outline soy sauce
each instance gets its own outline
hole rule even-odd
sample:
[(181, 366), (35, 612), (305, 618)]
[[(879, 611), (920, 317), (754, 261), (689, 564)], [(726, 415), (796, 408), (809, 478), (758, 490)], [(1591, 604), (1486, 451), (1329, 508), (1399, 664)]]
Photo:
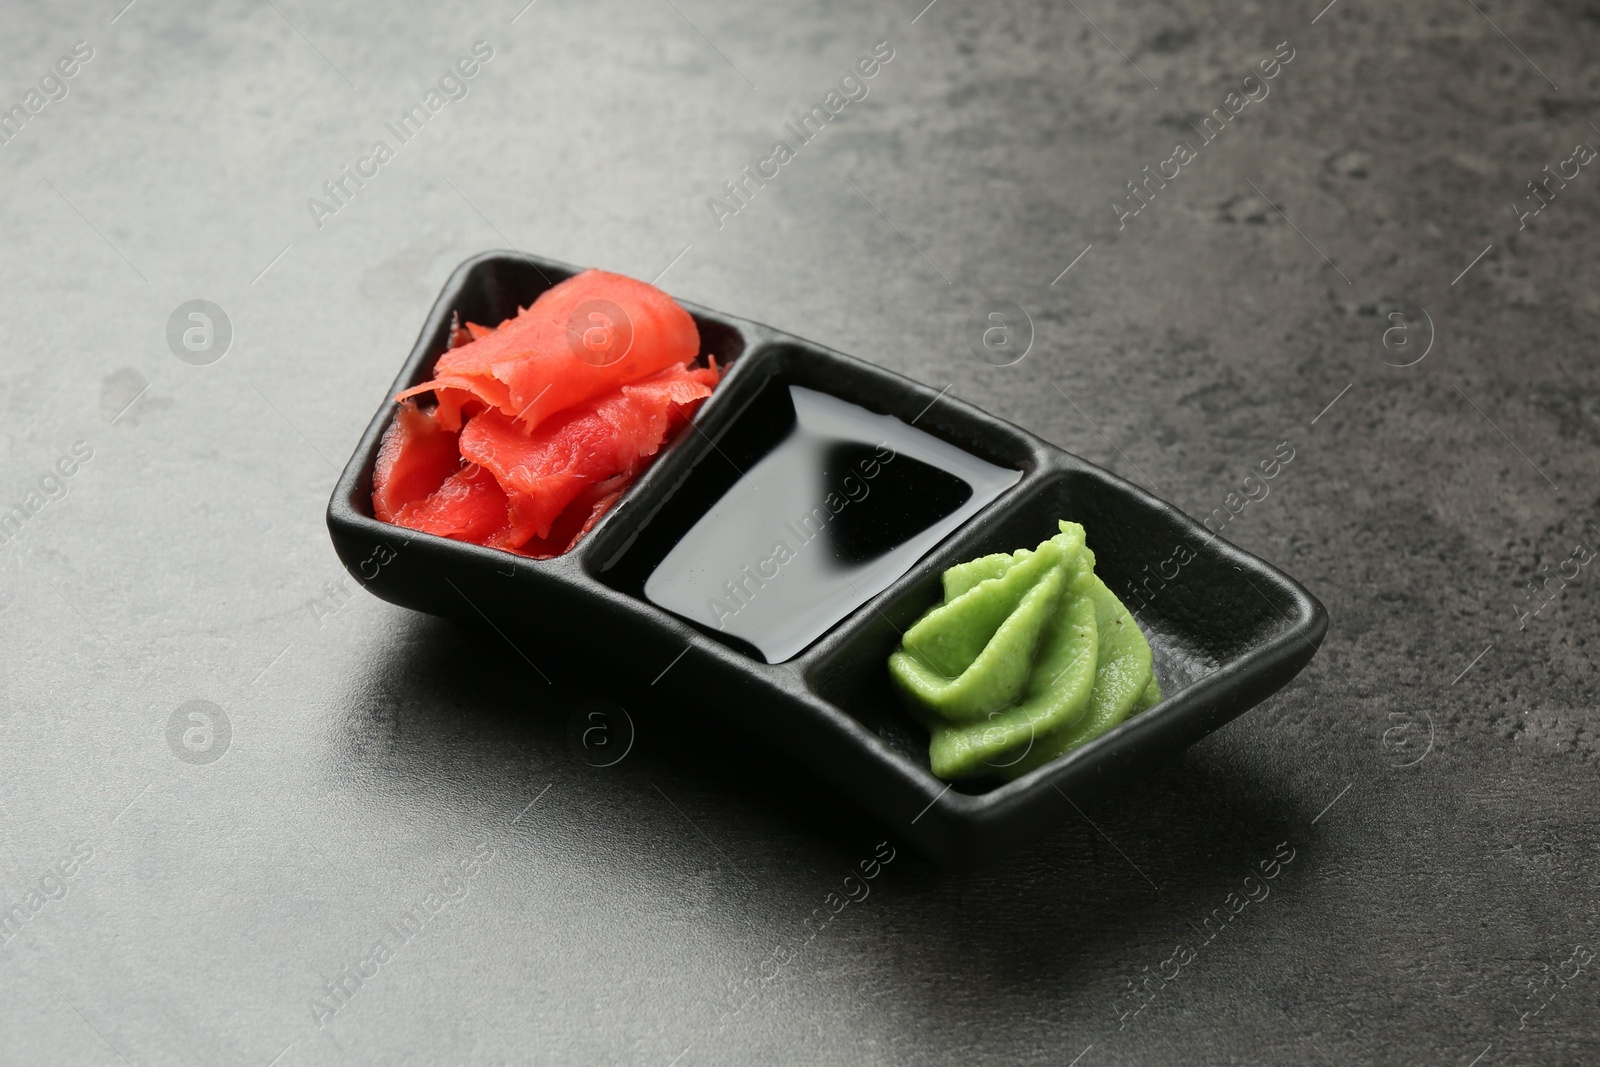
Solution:
[(735, 428), (706, 464), (727, 464), (739, 473), (721, 490), (643, 582), (648, 600), (776, 663), (788, 660), (893, 582), (954, 529), (1020, 479), (1020, 472), (995, 466), (906, 423), (812, 389), (787, 385), (740, 416), (747, 432)]

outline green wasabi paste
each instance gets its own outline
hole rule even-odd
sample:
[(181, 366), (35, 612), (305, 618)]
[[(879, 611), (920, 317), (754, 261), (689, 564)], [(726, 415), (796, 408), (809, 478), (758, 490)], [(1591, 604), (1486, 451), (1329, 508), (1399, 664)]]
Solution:
[(1014, 778), (1080, 746), (1161, 700), (1148, 643), (1124, 605), (1094, 574), (1094, 558), (1081, 525), (1061, 521), (1058, 534), (1034, 549), (991, 555), (949, 568), (943, 575), (943, 600), (910, 628), (889, 660), (890, 677), (910, 712), (931, 731), (930, 758), (934, 775), (946, 779), (992, 775)]

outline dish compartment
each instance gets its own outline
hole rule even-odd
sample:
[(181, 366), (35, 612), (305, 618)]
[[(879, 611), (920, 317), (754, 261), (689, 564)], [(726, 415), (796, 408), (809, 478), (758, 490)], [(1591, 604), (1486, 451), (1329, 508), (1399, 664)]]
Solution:
[[(1123, 749), (1119, 735), (1137, 735), (1147, 742), (1170, 728), (1180, 731), (1195, 718), (1188, 694), (1223, 674), (1236, 674), (1240, 664), (1261, 657), (1309, 657), (1314, 651), (1315, 612), (1276, 582), (1253, 581), (1243, 563), (1263, 566), (1172, 507), (1112, 474), (1061, 452), (1057, 461), (933, 552), (912, 572), (800, 660), (808, 685), (818, 696), (851, 716), (920, 770), (928, 772), (928, 733), (902, 706), (889, 681), (887, 661), (907, 628), (942, 599), (941, 574), (948, 567), (989, 554), (1033, 547), (1056, 533), (1059, 519), (1083, 524), (1097, 574), (1133, 613), (1150, 644), (1163, 701), (1039, 771), (1009, 784), (999, 778), (962, 780), (953, 788), (973, 795), (1016, 789), (1029, 778), (1095, 762), (1098, 751)], [(1228, 709), (1204, 717), (1211, 730), (1249, 706), (1235, 701)]]
[[(371, 517), (371, 488), (377, 448), (398, 407), (387, 399), (430, 378), (437, 360), (448, 349), (453, 321), (493, 326), (515, 315), (556, 284), (580, 272), (583, 268), (516, 253), (490, 252), (471, 258), (454, 271), (433, 306), (407, 358), (352, 458), (363, 460), (351, 504), (361, 513)], [(747, 350), (763, 340), (768, 330), (755, 324), (679, 301), (695, 321), (700, 334), (700, 363), (712, 355), (722, 367), (734, 367)], [(658, 460), (663, 459), (691, 431), (687, 427), (663, 444)], [(646, 476), (642, 475), (623, 500), (632, 495)]]
[[(583, 552), (586, 568), (609, 587), (669, 611), (710, 637), (759, 662), (789, 662), (829, 629), (857, 616), (882, 588), (1014, 490), (1016, 482), (1045, 461), (1045, 452), (1023, 432), (929, 388), (822, 347), (780, 337), (748, 353), (697, 415), (693, 433), (659, 464), (649, 488), (638, 486), (629, 520), (612, 522)], [(801, 483), (814, 470), (787, 467), (791, 454), (820, 441), (843, 455), (830, 478), (847, 471), (839, 482)], [(812, 603), (784, 601), (784, 590), (804, 590), (830, 579), (854, 605), (835, 614)], [(749, 626), (742, 613), (781, 617), (790, 608), (816, 613), (773, 637)], [(701, 540), (693, 571), (681, 562), (697, 537)], [(729, 546), (726, 552), (707, 552), (703, 543), (714, 538)], [(756, 638), (740, 638), (741, 621)], [(721, 524), (713, 536), (705, 524)]]

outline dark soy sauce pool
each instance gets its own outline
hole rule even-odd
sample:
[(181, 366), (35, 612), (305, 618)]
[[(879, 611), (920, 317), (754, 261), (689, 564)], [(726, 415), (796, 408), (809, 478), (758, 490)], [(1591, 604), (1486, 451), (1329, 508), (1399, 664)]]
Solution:
[(907, 424), (815, 390), (793, 385), (777, 391), (776, 403), (746, 412), (744, 417), (765, 419), (782, 436), (732, 483), (654, 568), (643, 585), (646, 598), (660, 607), (753, 646), (770, 663), (787, 661), (895, 580), (954, 529), (1021, 479), (1020, 472), (995, 466)]

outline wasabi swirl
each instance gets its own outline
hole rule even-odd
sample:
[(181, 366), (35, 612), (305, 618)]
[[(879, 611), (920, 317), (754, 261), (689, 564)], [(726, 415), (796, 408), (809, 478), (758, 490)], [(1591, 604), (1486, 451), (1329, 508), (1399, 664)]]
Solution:
[(1094, 573), (1094, 559), (1080, 524), (1061, 521), (1058, 534), (1035, 548), (991, 555), (951, 567), (942, 576), (944, 598), (909, 629), (887, 663), (894, 686), (911, 713), (930, 731), (930, 762), (935, 775), (945, 780), (990, 775), (1015, 778), (1079, 747), (1162, 700), (1147, 640), (1125, 607)]

